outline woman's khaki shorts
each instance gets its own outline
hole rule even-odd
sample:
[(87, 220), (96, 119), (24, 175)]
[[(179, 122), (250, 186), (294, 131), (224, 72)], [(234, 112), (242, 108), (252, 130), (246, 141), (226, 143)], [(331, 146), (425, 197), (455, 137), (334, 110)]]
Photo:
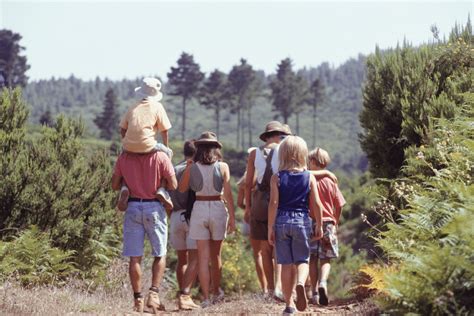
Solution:
[(195, 201), (190, 220), (190, 238), (196, 240), (225, 240), (227, 230), (228, 214), (224, 202), (220, 201)]

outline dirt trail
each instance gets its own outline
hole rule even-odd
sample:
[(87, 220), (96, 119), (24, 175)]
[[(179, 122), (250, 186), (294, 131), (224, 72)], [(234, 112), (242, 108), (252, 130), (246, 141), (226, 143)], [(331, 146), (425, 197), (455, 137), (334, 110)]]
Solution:
[[(284, 308), (284, 303), (280, 303), (273, 300), (264, 299), (257, 295), (246, 295), (241, 298), (236, 297), (227, 299), (223, 302), (214, 305), (204, 310), (199, 310), (188, 312), (182, 311), (178, 311), (174, 302), (166, 302), (166, 307), (167, 311), (160, 314), (161, 315), (251, 315), (281, 315)], [(327, 307), (309, 305), (306, 311), (297, 313), (297, 315), (377, 315), (381, 314), (379, 310), (371, 301), (342, 300), (338, 300), (331, 303)], [(133, 315), (131, 312), (126, 315)], [(146, 312), (145, 315), (151, 315)]]

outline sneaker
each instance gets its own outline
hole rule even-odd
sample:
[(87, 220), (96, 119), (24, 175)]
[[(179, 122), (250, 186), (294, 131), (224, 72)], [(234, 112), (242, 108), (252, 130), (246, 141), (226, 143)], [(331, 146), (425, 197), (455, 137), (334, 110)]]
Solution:
[(286, 307), (283, 312), (282, 315), (286, 316), (287, 315), (295, 315), (296, 311), (294, 307), (286, 306)]
[(158, 293), (154, 291), (150, 291), (148, 294), (146, 305), (148, 307), (152, 309), (155, 314), (157, 314), (158, 311), (165, 311), (165, 308), (163, 304), (162, 305)]
[(315, 294), (316, 295), (313, 295), (310, 301), (311, 304), (314, 305), (319, 305), (319, 295)]
[(144, 299), (141, 297), (134, 300), (134, 304), (133, 311), (136, 312), (143, 313), (144, 309)]
[(296, 289), (296, 309), (297, 307), (298, 311), (302, 311), (306, 310), (307, 306), (307, 301), (305, 289), (303, 284), (297, 284)]
[(190, 295), (186, 294), (180, 294), (178, 298), (178, 308), (181, 310), (191, 310), (199, 308), (199, 306), (193, 302), (193, 301)]
[(128, 204), (128, 199), (130, 195), (130, 193), (127, 187), (123, 186), (125, 187), (122, 187), (121, 192), (120, 190), (118, 201), (116, 207), (119, 211), (125, 212), (127, 208)]
[(205, 300), (201, 302), (201, 307), (202, 309), (210, 307), (212, 304), (210, 300), (208, 299)]
[(162, 203), (166, 210), (169, 210), (173, 208), (173, 204), (170, 197), (169, 193), (163, 188), (162, 187), (157, 190), (156, 195), (157, 199)]
[(318, 288), (319, 298), (319, 304), (325, 306), (327, 306), (329, 302), (328, 300), (327, 291), (326, 287), (321, 286)]
[(225, 293), (224, 292), (220, 287), (219, 289), (219, 293), (213, 297), (212, 302), (214, 304), (219, 302), (223, 300), (224, 300)]
[(281, 290), (275, 290), (273, 295), (274, 299), (280, 302), (285, 302), (284, 296)]

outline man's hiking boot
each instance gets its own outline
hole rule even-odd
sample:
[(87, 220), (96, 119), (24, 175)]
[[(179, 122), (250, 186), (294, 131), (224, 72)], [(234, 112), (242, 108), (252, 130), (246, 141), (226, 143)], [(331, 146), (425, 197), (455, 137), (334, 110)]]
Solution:
[(128, 200), (130, 193), (127, 187), (123, 186), (119, 194), (119, 196), (116, 208), (120, 211), (125, 212), (127, 208), (128, 204)]
[(159, 294), (156, 292), (151, 290), (148, 294), (146, 302), (146, 305), (147, 307), (152, 309), (155, 314), (159, 313), (157, 312), (160, 311), (165, 311), (165, 308), (163, 304), (162, 305), (160, 301)]
[(223, 300), (224, 300), (225, 295), (224, 291), (220, 288), (219, 287), (218, 294), (214, 295), (212, 301), (213, 304), (217, 303)]
[(156, 195), (157, 199), (161, 202), (167, 211), (169, 211), (173, 209), (173, 204), (171, 200), (169, 193), (162, 187), (157, 190)]
[(319, 297), (319, 304), (325, 306), (327, 306), (329, 302), (327, 294), (327, 288), (325, 287), (320, 286), (318, 289)]
[(273, 298), (278, 301), (281, 302), (285, 302), (285, 299), (283, 294), (281, 290), (275, 290), (273, 293)]
[(201, 306), (199, 306), (203, 309), (210, 307), (212, 304), (210, 300), (208, 299), (205, 300), (201, 302)]
[(296, 302), (295, 302), (297, 310), (300, 311), (305, 311), (307, 307), (307, 301), (305, 289), (303, 284), (297, 284), (296, 289)]
[(134, 306), (133, 311), (136, 312), (143, 313), (144, 309), (144, 301), (143, 297), (139, 297), (141, 298), (136, 298), (134, 301)]
[(295, 315), (296, 311), (294, 307), (287, 306), (284, 310), (282, 314), (282, 315), (286, 316)]
[(199, 308), (199, 305), (195, 304), (189, 294), (180, 294), (178, 298), (178, 306), (179, 310), (191, 310)]

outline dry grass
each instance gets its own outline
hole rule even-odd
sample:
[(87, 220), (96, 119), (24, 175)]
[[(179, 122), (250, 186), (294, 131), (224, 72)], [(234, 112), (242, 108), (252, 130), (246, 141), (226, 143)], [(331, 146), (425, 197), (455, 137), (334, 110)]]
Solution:
[[(97, 287), (93, 290), (94, 284), (88, 284), (82, 281), (73, 280), (66, 286), (60, 288), (47, 286), (43, 287), (23, 288), (16, 281), (6, 282), (0, 286), (0, 315), (73, 315), (77, 314), (88, 315), (131, 315), (132, 293), (128, 279), (126, 262), (118, 260), (110, 267), (106, 285)], [(162, 285), (161, 295), (167, 311), (162, 315), (207, 315), (281, 315), (285, 304), (266, 299), (257, 294), (248, 294), (241, 296), (227, 297), (224, 302), (214, 305), (209, 308), (192, 312), (178, 312), (173, 295), (174, 291), (171, 283), (165, 280)], [(346, 300), (333, 302), (330, 306), (324, 308), (317, 306), (310, 306), (306, 312), (298, 315), (378, 315), (379, 311), (375, 305), (367, 300), (362, 302)], [(144, 269), (144, 280), (150, 282), (150, 269)], [(144, 288), (148, 288), (150, 283), (145, 283)], [(169, 276), (172, 271), (168, 271)]]

